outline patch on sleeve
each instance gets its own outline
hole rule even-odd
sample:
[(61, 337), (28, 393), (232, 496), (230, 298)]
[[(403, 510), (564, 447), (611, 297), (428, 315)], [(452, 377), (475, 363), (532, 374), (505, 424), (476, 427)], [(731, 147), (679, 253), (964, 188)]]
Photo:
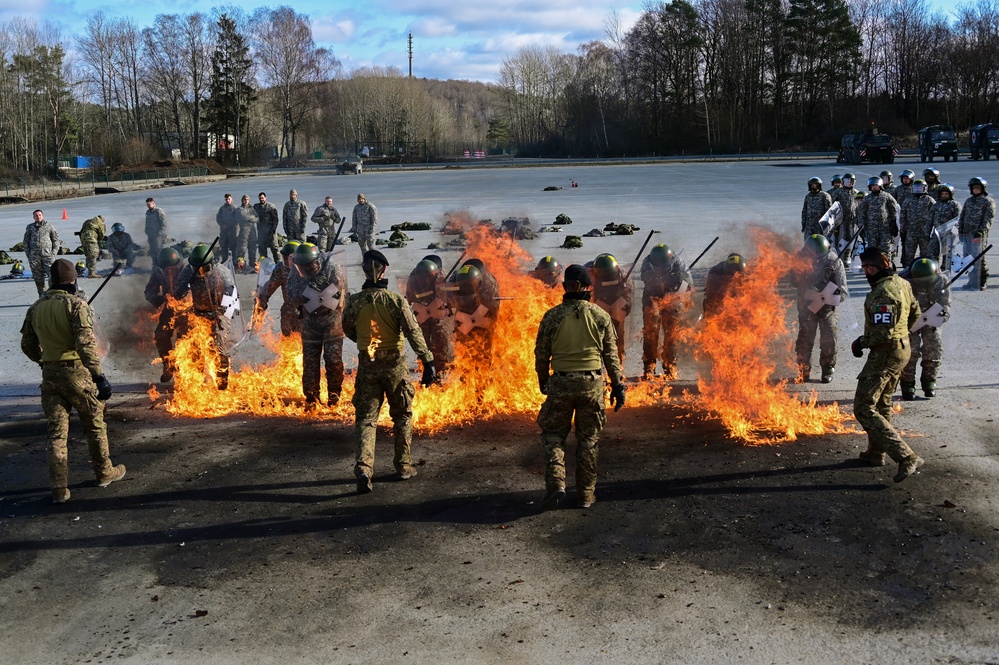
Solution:
[(873, 325), (881, 325), (894, 326), (894, 314), (889, 305), (876, 305), (871, 314), (871, 321)]

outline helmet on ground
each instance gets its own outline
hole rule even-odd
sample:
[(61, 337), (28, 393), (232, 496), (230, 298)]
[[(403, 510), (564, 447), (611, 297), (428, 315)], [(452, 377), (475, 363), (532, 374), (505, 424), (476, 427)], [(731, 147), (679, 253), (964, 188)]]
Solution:
[(295, 240), (290, 240), (281, 248), (280, 253), (285, 256), (290, 256), (294, 254), (299, 246), (302, 244), (301, 241)]
[(929, 167), (924, 169), (923, 173), (924, 179), (931, 176), (935, 179), (939, 179), (940, 171), (933, 167)]
[(932, 284), (939, 275), (939, 266), (935, 260), (927, 258), (918, 258), (910, 265), (909, 272), (912, 280), (924, 284)]
[(983, 194), (987, 193), (987, 180), (983, 178), (979, 177), (973, 177), (969, 180), (968, 187), (969, 185), (969, 190), (976, 185), (981, 187)]
[(307, 265), (319, 260), (319, 251), (315, 244), (306, 242), (301, 244), (296, 248), (293, 260), (296, 265)]
[(75, 268), (78, 276), (82, 276), (86, 275), (87, 271), (87, 267), (85, 261), (80, 261), (76, 262)]
[(535, 270), (538, 272), (549, 272), (552, 274), (558, 274), (561, 270), (561, 265), (551, 256), (544, 256), (539, 262)]
[(618, 278), (619, 267), (618, 263), (613, 255), (606, 253), (597, 256), (593, 264), (594, 274), (600, 279), (604, 281), (609, 281)]
[(915, 176), (915, 174), (912, 170), (906, 169), (900, 172), (900, 179), (903, 179), (907, 178), (911, 181)]
[(954, 186), (949, 183), (942, 183), (938, 190), (938, 196), (946, 192), (949, 194), (950, 198), (953, 198), (956, 190), (955, 190)]
[(813, 234), (805, 239), (804, 248), (808, 250), (817, 256), (821, 256), (827, 253), (831, 247), (829, 241), (825, 236), (818, 234)]
[(209, 245), (202, 243), (200, 243), (194, 247), (189, 257), (189, 263), (192, 267), (197, 268), (210, 264), (214, 258), (213, 254), (209, 249)]
[(657, 244), (650, 252), (649, 257), (650, 263), (655, 266), (671, 265), (675, 259), (675, 255), (669, 246), (665, 244)]
[(837, 182), (838, 183), (842, 184), (843, 179), (841, 175), (837, 174), (832, 177), (831, 182), (834, 186)]
[(112, 225), (112, 232), (115, 233), (123, 233), (125, 229), (124, 228), (123, 224), (119, 223), (116, 223)]
[(852, 173), (847, 172), (843, 176), (843, 182), (844, 186), (847, 186), (847, 181), (849, 180), (849, 184), (848, 186), (852, 186), (856, 180), (856, 176)]
[(868, 189), (874, 186), (881, 187), (885, 184), (880, 176), (875, 176), (868, 179), (867, 183)]
[(175, 266), (180, 262), (181, 258), (177, 250), (172, 247), (165, 247), (161, 249), (156, 258), (156, 265), (162, 269)]
[(455, 276), (455, 281), (461, 294), (466, 295), (470, 295), (476, 292), (481, 281), (481, 271), (473, 265), (466, 263), (457, 272)]
[(883, 181), (887, 183), (891, 182), (893, 178), (892, 172), (888, 170), (884, 170), (879, 174)]
[(16, 276), (23, 275), (24, 271), (23, 265), (20, 260), (15, 260), (11, 268), (10, 274)]
[(822, 180), (818, 177), (813, 176), (808, 180), (807, 184), (810, 189), (814, 184), (820, 188), (822, 187)]
[(737, 253), (730, 253), (725, 262), (726, 269), (731, 273), (740, 272), (744, 272), (746, 269), (746, 265), (744, 257)]
[(916, 179), (912, 184), (912, 193), (915, 195), (922, 195), (926, 193), (926, 182), (922, 179)]

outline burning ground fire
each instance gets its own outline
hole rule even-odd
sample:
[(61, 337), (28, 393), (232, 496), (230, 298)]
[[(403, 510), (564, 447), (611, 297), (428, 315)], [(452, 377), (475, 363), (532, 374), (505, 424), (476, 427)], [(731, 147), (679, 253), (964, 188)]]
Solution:
[[(785, 382), (770, 384), (780, 352), (789, 352), (791, 340), (785, 321), (786, 303), (776, 294), (776, 283), (791, 268), (790, 258), (773, 238), (758, 236), (759, 255), (738, 293), (732, 295), (728, 312), (688, 330), (684, 343), (712, 370), (699, 378), (699, 395), (684, 394), (683, 404), (696, 411), (720, 418), (732, 436), (753, 443), (795, 439), (799, 433), (845, 432), (844, 417), (836, 405), (819, 407), (814, 393), (806, 403), (785, 392)], [(418, 432), (431, 435), (445, 429), (506, 414), (536, 414), (544, 398), (537, 389), (533, 352), (537, 327), (545, 311), (561, 301), (561, 290), (552, 290), (526, 274), (533, 258), (517, 243), (491, 226), (466, 222), (467, 257), (480, 258), (499, 283), (503, 300), (495, 323), (492, 350), (488, 357), (479, 346), (456, 342), (454, 367), (440, 386), (418, 387), (413, 406), (413, 423)], [(265, 325), (256, 340), (275, 356), (272, 362), (255, 366), (235, 364), (226, 391), (218, 391), (214, 382), (215, 368), (209, 346), (210, 328), (207, 321), (194, 318), (190, 333), (176, 344), (175, 386), (165, 405), (171, 414), (203, 418), (237, 414), (298, 417), (305, 415), (301, 384), (302, 368), (301, 341), (297, 335), (285, 339)], [(628, 406), (661, 405), (669, 401), (666, 379), (629, 386)], [(320, 407), (311, 417), (352, 423), (353, 375), (347, 375), (337, 407)], [(350, 340), (344, 340), (344, 354), (348, 367), (356, 350)], [(159, 400), (160, 394), (152, 387), (150, 397)], [(387, 408), (381, 418), (388, 424)]]

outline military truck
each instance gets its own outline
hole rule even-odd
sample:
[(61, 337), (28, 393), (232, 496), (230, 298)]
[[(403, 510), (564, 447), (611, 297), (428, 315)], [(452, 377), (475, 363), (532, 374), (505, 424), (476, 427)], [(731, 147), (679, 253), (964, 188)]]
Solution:
[(358, 175), (362, 173), (363, 167), (361, 159), (353, 156), (348, 156), (338, 161), (336, 168), (337, 175), (352, 174)]
[(860, 164), (864, 162), (868, 162), (889, 164), (893, 163), (896, 154), (892, 138), (888, 135), (875, 130), (851, 132), (843, 136), (836, 163)]
[(957, 137), (953, 127), (944, 125), (932, 125), (918, 130), (918, 143), (920, 162), (932, 162), (935, 156), (942, 156), (945, 162), (958, 159)]
[(971, 159), (976, 160), (983, 158), (988, 161), (992, 155), (999, 159), (999, 125), (991, 123), (985, 123), (970, 128), (969, 133), (969, 138)]

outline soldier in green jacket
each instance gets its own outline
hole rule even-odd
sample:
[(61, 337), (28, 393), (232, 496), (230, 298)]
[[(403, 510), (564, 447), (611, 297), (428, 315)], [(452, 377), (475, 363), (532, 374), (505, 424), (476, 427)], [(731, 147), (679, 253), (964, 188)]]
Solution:
[(100, 242), (104, 240), (106, 233), (105, 218), (101, 215), (85, 220), (79, 234), (88, 272), (88, 277), (93, 278), (99, 277), (96, 273), (100, 252)]
[(547, 397), (537, 417), (546, 459), (546, 493), (542, 503), (543, 509), (556, 508), (565, 495), (565, 442), (575, 417), (577, 446), (576, 457), (577, 506), (588, 509), (595, 501), (596, 471), (599, 435), (605, 423), (602, 368), (606, 367), (612, 387), (611, 398), (616, 412), (625, 404), (625, 393), (614, 325), (610, 315), (600, 307), (589, 302), (591, 295), (591, 279), (588, 271), (581, 265), (571, 265), (565, 270), (563, 303), (547, 311), (539, 326), (535, 349), (535, 360), (540, 392)]
[(869, 448), (859, 456), (861, 460), (873, 466), (883, 466), (885, 453), (898, 463), (898, 471), (894, 477), (895, 482), (903, 481), (923, 464), (923, 460), (906, 444), (891, 423), (891, 400), (910, 355), (909, 330), (921, 316), (921, 311), (909, 283), (896, 274), (890, 258), (884, 249), (871, 247), (860, 254), (862, 267), (872, 289), (865, 301), (865, 333), (852, 342), (852, 351), (855, 357), (863, 357), (863, 349), (870, 349), (867, 360), (859, 377), (854, 403), (854, 415), (868, 434)]
[(103, 488), (125, 476), (125, 465), (114, 466), (110, 460), (103, 404), (112, 395), (112, 387), (104, 375), (93, 330), (93, 313), (88, 303), (77, 295), (77, 274), (74, 265), (63, 258), (52, 262), (50, 273), (51, 288), (28, 309), (21, 331), (21, 348), (24, 354), (42, 367), (41, 395), (43, 408), (47, 418), (50, 447), (48, 462), (53, 502), (59, 504), (69, 501), (67, 444), (70, 411), (75, 408), (83, 423), (93, 469), (99, 485)]

